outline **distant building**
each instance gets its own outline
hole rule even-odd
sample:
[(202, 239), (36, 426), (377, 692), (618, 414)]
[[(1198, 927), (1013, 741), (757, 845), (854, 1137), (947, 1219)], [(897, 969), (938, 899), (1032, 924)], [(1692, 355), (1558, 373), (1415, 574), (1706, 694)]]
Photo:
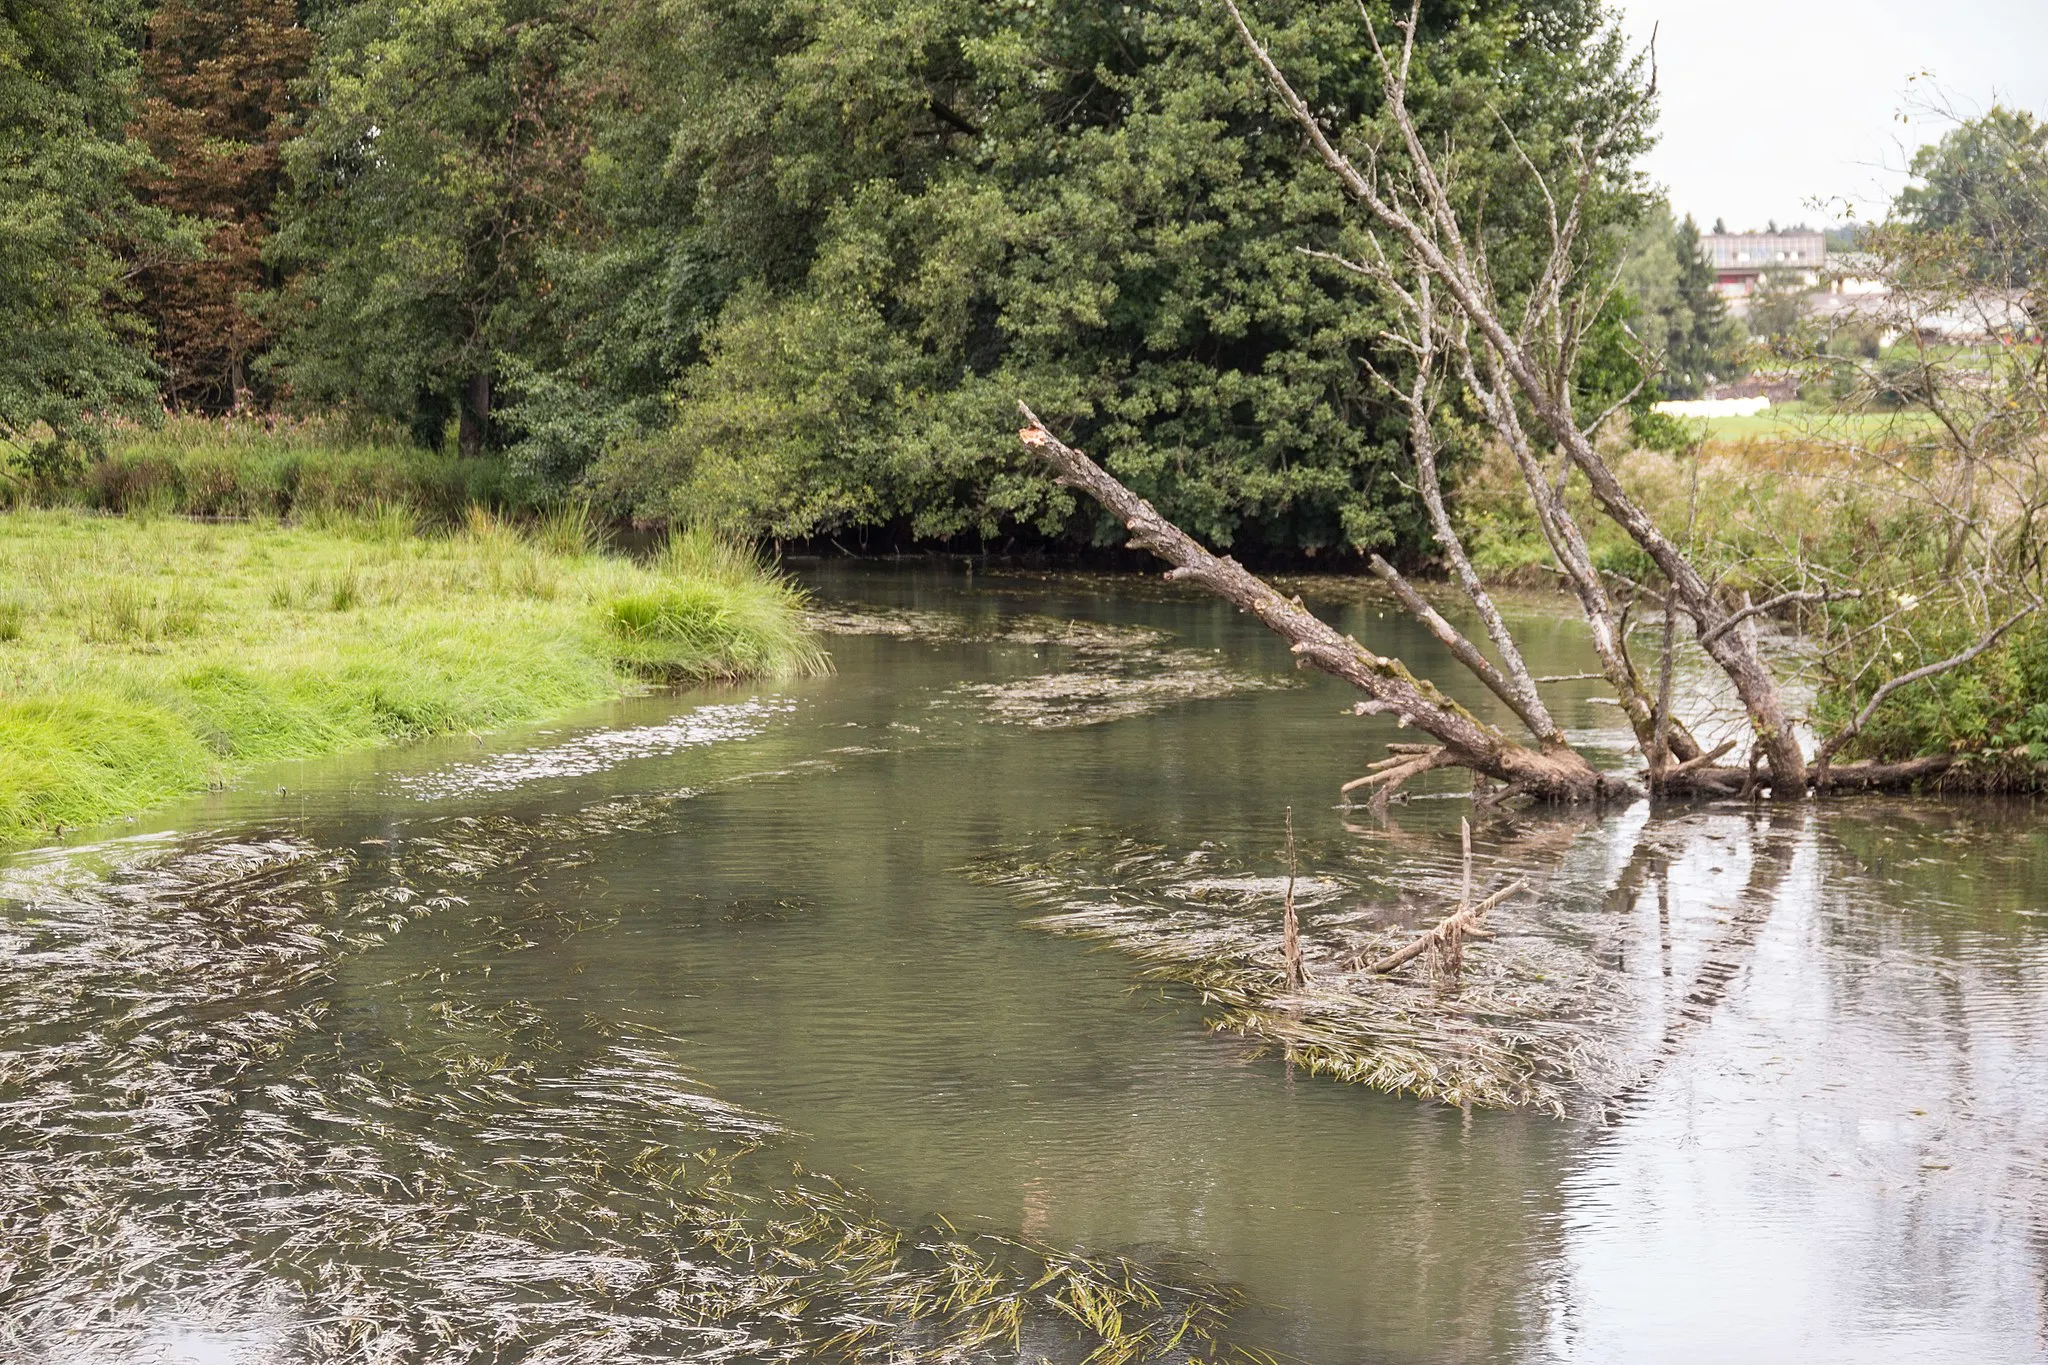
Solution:
[(1808, 287), (1820, 284), (1827, 262), (1826, 238), (1822, 232), (1794, 231), (1758, 233), (1711, 233), (1701, 236), (1702, 254), (1716, 273), (1717, 289), (1725, 299), (1746, 299), (1763, 275), (1796, 274)]

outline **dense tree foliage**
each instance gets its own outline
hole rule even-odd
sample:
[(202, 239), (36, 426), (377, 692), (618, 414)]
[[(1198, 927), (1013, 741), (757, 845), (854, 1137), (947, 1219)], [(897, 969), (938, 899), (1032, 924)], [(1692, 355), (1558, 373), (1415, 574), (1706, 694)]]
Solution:
[(586, 19), (546, 0), (370, 0), (343, 8), (327, 26), (315, 74), (316, 106), (286, 156), (293, 186), (272, 258), (295, 272), (280, 307), (286, 327), (282, 371), (303, 400), (352, 404), (405, 420), (429, 443), (438, 444), (452, 411), (457, 416), (463, 453), (476, 454), (491, 436), (499, 356), (533, 346), (551, 289), (540, 256), (581, 213), (580, 169), (587, 138), (566, 75), (589, 38)]
[[(1379, 324), (1354, 283), (1301, 253), (1346, 246), (1339, 193), (1302, 155), (1298, 133), (1279, 117), (1217, 5), (1198, 0), (1110, 8), (1073, 2), (814, 5), (786, 0), (691, 0), (677, 50), (676, 117), (660, 175), (674, 190), (675, 225), (652, 244), (669, 298), (636, 314), (671, 330), (639, 351), (691, 353), (670, 427), (615, 449), (598, 470), (599, 485), (646, 512), (713, 514), (779, 536), (891, 523), (915, 537), (992, 536), (1019, 524), (1073, 531), (1071, 503), (1039, 475), (1010, 465), (1007, 434), (1019, 395), (1114, 455), (1119, 472), (1176, 519), (1218, 543), (1297, 548), (1387, 545), (1413, 537), (1397, 456), (1402, 430), (1361, 368), (1376, 353)], [(1465, 143), (1467, 194), (1486, 199), (1500, 270), (1523, 271), (1539, 208), (1495, 114), (1540, 158), (1576, 123), (1597, 123), (1613, 107), (1619, 52), (1600, 42), (1594, 6), (1551, 6), (1536, 20), (1512, 6), (1477, 4), (1434, 15), (1431, 106), (1440, 133)], [(1370, 130), (1374, 99), (1365, 30), (1353, 5), (1267, 5), (1261, 16), (1337, 120)]]
[(0, 436), (15, 447), (15, 461), (33, 466), (51, 461), (91, 414), (149, 401), (155, 389), (138, 327), (121, 305), (125, 293), (120, 248), (124, 243), (163, 246), (168, 241), (162, 218), (138, 212), (125, 180), (142, 162), (122, 136), (133, 73), (134, 9), (128, 0), (0, 0), (0, 318)]
[[(243, 394), (393, 418), (433, 445), (453, 426), (465, 453), (500, 447), (532, 478), (646, 517), (707, 518), (783, 538), (860, 532), (980, 544), (1010, 534), (1087, 541), (1110, 528), (1012, 456), (1013, 402), (1025, 396), (1174, 517), (1215, 542), (1288, 553), (1419, 544), (1419, 526), (1400, 472), (1404, 421), (1368, 372), (1399, 370), (1368, 287), (1303, 250), (1360, 250), (1334, 186), (1310, 164), (1214, 0), (834, 0), (344, 0), (310, 8), (311, 39), (282, 0), (163, 0), (148, 23), (141, 102), (123, 101), (126, 17), (46, 0), (98, 49), (77, 61), (70, 133), (45, 130), (64, 230), (41, 250), (71, 270), (64, 300), (16, 310), (51, 322), (28, 333), (49, 364), (15, 383), (19, 395), (68, 394), (9, 421), (43, 428), (145, 391), (134, 318), (149, 322), (169, 402), (223, 408)], [(1426, 65), (1414, 92), (1509, 296), (1534, 273), (1545, 211), (1533, 176), (1616, 116), (1628, 63), (1597, 1), (1442, 0), (1424, 7)], [(1351, 0), (1265, 0), (1255, 17), (1334, 123), (1361, 145), (1384, 137), (1365, 24)], [(126, 185), (201, 226), (209, 250), (196, 262), (131, 250), (110, 218)], [(1622, 252), (1643, 198), (1627, 174), (1600, 189), (1583, 241), (1594, 255)], [(1588, 391), (1627, 390), (1634, 375), (1620, 303), (1588, 357)], [(100, 306), (121, 291), (119, 247), (140, 290), (139, 314)], [(95, 365), (68, 355), (92, 339)]]
[(1895, 218), (1921, 231), (1948, 235), (1966, 251), (1974, 280), (1991, 286), (2028, 288), (2048, 277), (2048, 127), (2028, 113), (1995, 106), (1983, 116), (1960, 123), (1940, 140), (1916, 153), (1910, 167), (1918, 183), (1903, 190), (1895, 206)]
[(141, 62), (141, 102), (130, 132), (156, 159), (134, 179), (145, 200), (205, 224), (205, 251), (197, 256), (146, 260), (134, 283), (141, 310), (154, 326), (165, 397), (175, 407), (232, 408), (251, 388), (250, 360), (266, 346), (270, 333), (255, 311), (256, 298), (271, 282), (261, 257), (282, 183), (282, 146), (295, 129), (293, 83), (305, 76), (313, 45), (312, 34), (298, 23), (290, 0), (163, 0), (149, 18)]

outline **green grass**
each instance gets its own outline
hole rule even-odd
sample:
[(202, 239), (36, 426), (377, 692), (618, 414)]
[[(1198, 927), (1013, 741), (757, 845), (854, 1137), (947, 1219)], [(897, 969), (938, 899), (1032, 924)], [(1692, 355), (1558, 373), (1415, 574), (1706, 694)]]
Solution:
[(404, 506), (426, 521), (452, 524), (472, 505), (525, 509), (535, 493), (495, 458), (462, 459), (452, 453), (427, 451), (394, 433), (358, 429), (336, 419), (170, 417), (156, 427), (115, 425), (102, 452), (89, 455), (54, 479), (0, 480), (0, 499), (18, 504), (79, 506), (140, 516), (179, 514), (213, 517), (309, 518), (329, 513), (360, 514), (381, 507)]
[(649, 564), (603, 553), (590, 518), (567, 510), (523, 529), (476, 508), (449, 534), (420, 534), (416, 511), (387, 501), (355, 514), (329, 510), (296, 526), (273, 522), (209, 525), (163, 516), (113, 517), (66, 509), (18, 508), (0, 518), (0, 842), (96, 823), (232, 779), (253, 765), (430, 735), (501, 727), (610, 697), (643, 678), (672, 681), (821, 672), (828, 661), (801, 625), (801, 594), (746, 552), (701, 533), (679, 536)]
[(1782, 404), (1755, 415), (1681, 420), (1690, 430), (1704, 426), (1709, 441), (1812, 438), (1867, 441), (1880, 438), (1907, 439), (1924, 433), (1936, 423), (1932, 413), (1914, 410), (1835, 413), (1801, 403)]

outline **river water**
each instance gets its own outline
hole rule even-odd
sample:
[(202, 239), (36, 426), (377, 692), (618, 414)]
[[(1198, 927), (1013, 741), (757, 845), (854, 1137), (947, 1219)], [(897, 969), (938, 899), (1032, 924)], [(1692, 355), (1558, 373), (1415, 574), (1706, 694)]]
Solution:
[[(1378, 820), (1335, 799), (1395, 731), (1348, 715), (1350, 696), (1229, 609), (1140, 580), (830, 566), (811, 571), (838, 671), (813, 681), (633, 698), (546, 726), (268, 770), (254, 783), (0, 867), (0, 1355), (32, 1362), (795, 1358), (816, 1340), (788, 1326), (841, 1289), (776, 1309), (737, 1271), (783, 1256), (738, 1240), (707, 1268), (705, 1194), (663, 1198), (646, 1177), (658, 1152), (746, 1151), (728, 1199), (754, 1209), (815, 1171), (856, 1192), (868, 1223), (1125, 1259), (1170, 1281), (1234, 1286), (1245, 1297), (1223, 1339), (1310, 1361), (2027, 1361), (2048, 1358), (2048, 853), (2035, 805), (1892, 801), (1791, 812), (1737, 806), (1478, 818), (1482, 871), (1540, 884), (1474, 957), (1568, 940), (1592, 986), (1613, 1083), (1566, 1117), (1428, 1103), (1317, 1078), (1203, 1021), (1212, 1011), (1108, 942), (1048, 932), (1041, 916), (1200, 903), (1264, 924), (1274, 911), (1291, 811), (1310, 942), (1361, 912), (1416, 923), (1455, 874), (1461, 800), (1447, 778)], [(1324, 584), (1316, 604), (1358, 636), (1448, 679), (1436, 646), (1362, 589)], [(1587, 667), (1573, 623), (1524, 606), (1537, 673)], [(1555, 710), (1580, 739), (1619, 741), (1594, 683), (1555, 684)]]

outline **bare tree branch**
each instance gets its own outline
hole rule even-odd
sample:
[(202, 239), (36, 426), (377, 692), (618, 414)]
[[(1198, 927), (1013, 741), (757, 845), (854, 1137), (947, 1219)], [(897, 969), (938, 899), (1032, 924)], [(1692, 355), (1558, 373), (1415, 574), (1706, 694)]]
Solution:
[[(1380, 224), (1401, 240), (1415, 266), (1441, 282), (1459, 311), (1479, 331), (1488, 351), (1570, 461), (1584, 474), (1600, 507), (1650, 556), (1700, 633), (1711, 631), (1727, 614), (1704, 578), (1623, 487), (1577, 422), (1571, 409), (1569, 366), (1576, 344), (1557, 327), (1551, 328), (1553, 352), (1564, 363), (1546, 367), (1504, 326), (1489, 292), (1473, 274), (1454, 206), (1406, 106), (1406, 75), (1412, 55), (1418, 9), (1403, 24), (1403, 50), (1397, 71), (1368, 23), (1368, 35), (1381, 75), (1387, 110), (1400, 132), (1424, 216), (1434, 232), (1386, 194), (1341, 152), (1250, 28), (1235, 0), (1223, 0), (1240, 36), (1285, 108), (1295, 117), (1318, 154), (1351, 196)], [(1789, 798), (1806, 794), (1805, 760), (1775, 675), (1745, 632), (1725, 630), (1703, 645), (1741, 697), (1770, 764), (1774, 794)], [(1582, 158), (1567, 225), (1585, 201), (1598, 151), (1591, 149)], [(1631, 107), (1639, 113), (1651, 95), (1646, 88)], [(1644, 702), (1638, 683), (1623, 695)], [(1488, 410), (1497, 417), (1503, 405), (1496, 401)]]

